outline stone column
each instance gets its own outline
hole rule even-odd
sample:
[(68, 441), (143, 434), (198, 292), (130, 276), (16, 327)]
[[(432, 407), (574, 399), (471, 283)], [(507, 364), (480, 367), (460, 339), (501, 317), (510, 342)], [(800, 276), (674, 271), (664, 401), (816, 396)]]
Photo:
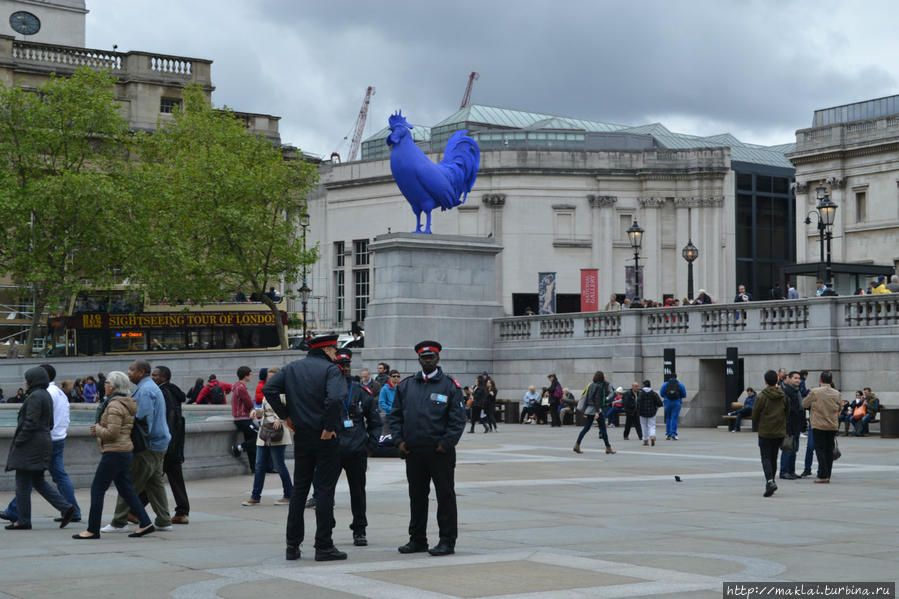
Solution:
[(718, 267), (713, 269), (711, 282), (709, 284), (713, 289), (717, 289), (719, 296), (724, 297), (735, 291), (736, 287), (730, 289), (727, 284), (729, 278), (727, 272), (734, 273), (735, 262), (728, 259), (728, 253), (722, 250), (722, 229), (724, 200), (723, 196), (711, 196), (703, 199), (704, 205), (708, 207), (711, 222), (710, 226), (712, 237), (709, 256), (721, 257), (711, 262)]
[(593, 226), (592, 227), (592, 266), (599, 270), (598, 287), (599, 309), (603, 307), (614, 290), (614, 275), (613, 250), (615, 218), (614, 206), (617, 201), (617, 196), (603, 196), (587, 195), (588, 201), (591, 208)]
[[(681, 255), (682, 250), (692, 238), (691, 221), (691, 211), (696, 199), (687, 197), (677, 197), (674, 201), (676, 212), (676, 227), (675, 256), (676, 270), (675, 285), (673, 291), (676, 299), (681, 299), (687, 296), (688, 265)], [(695, 284), (696, 269), (698, 265), (694, 262), (694, 298), (698, 290)], [(702, 249), (699, 257), (703, 256)]]
[(808, 197), (808, 183), (796, 181), (793, 185), (795, 200), (794, 204), (795, 208), (794, 221), (796, 240), (796, 263), (804, 263), (809, 261), (808, 254), (808, 247), (809, 239), (807, 226), (804, 221), (808, 211), (807, 205)]
[(415, 344), (428, 338), (443, 344), (441, 362), (446, 372), (462, 380), (471, 380), (483, 370), (492, 371), (493, 319), (504, 315), (496, 294), (496, 258), (503, 248), (492, 240), (479, 237), (393, 233), (375, 237), (368, 249), (376, 256), (377, 266), (375, 273), (378, 296), (368, 304), (365, 355), (369, 362), (386, 361), (401, 372), (412, 373), (419, 367), (413, 349)]
[(643, 209), (643, 217), (645, 222), (640, 225), (645, 230), (641, 252), (641, 262), (643, 266), (644, 282), (641, 292), (641, 299), (648, 297), (655, 300), (660, 300), (662, 287), (661, 274), (662, 270), (661, 257), (660, 213), (658, 209), (665, 203), (665, 197), (645, 197), (638, 200)]
[[(506, 194), (493, 193), (482, 195), (482, 203), (489, 209), (488, 214), (491, 221), (491, 230), (495, 243), (499, 244), (503, 243), (503, 209), (506, 199)], [(503, 256), (500, 251), (496, 256), (495, 263), (495, 272), (500, 273), (496, 278), (496, 297), (501, 305), (504, 301), (504, 294), (503, 296), (505, 270), (503, 268)], [(512, 308), (511, 303), (508, 307), (508, 313), (512, 315)]]

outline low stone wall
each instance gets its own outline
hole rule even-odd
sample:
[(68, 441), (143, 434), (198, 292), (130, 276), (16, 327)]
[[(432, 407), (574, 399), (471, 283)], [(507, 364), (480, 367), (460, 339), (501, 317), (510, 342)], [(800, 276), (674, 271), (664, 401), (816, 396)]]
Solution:
[[(246, 457), (236, 458), (230, 453), (230, 446), (243, 438), (232, 422), (229, 406), (185, 406), (185, 412), (196, 410), (221, 412), (221, 415), (208, 416), (204, 421), (187, 423), (186, 428), (184, 475), (186, 480), (231, 476), (249, 473)], [(70, 426), (65, 449), (65, 467), (76, 488), (88, 488), (91, 484), (100, 455), (96, 439), (90, 436), (88, 424), (75, 424)], [(15, 427), (9, 426), (0, 426), (0, 458), (5, 465)], [(14, 472), (1, 472), (0, 477), (0, 491), (14, 491)], [(17, 405), (5, 405), (4, 411), (18, 409)], [(288, 448), (288, 457), (292, 458), (293, 445)]]

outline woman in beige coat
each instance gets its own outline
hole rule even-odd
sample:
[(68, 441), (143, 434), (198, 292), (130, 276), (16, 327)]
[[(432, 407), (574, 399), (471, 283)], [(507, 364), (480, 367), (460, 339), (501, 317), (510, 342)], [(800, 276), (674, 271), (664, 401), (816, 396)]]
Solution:
[[(275, 501), (275, 505), (289, 505), (293, 492), (293, 484), (285, 460), (286, 447), (291, 444), (291, 437), (288, 429), (275, 413), (267, 399), (263, 401), (262, 410), (256, 409), (257, 417), (261, 417), (260, 428), (256, 443), (257, 447), (254, 481), (251, 497), (241, 504), (245, 506), (254, 506), (260, 504), (262, 491), (269, 462), (277, 468), (282, 482), (283, 492), (283, 497)], [(276, 433), (280, 432), (284, 435), (277, 441), (263, 440), (265, 430), (270, 428)]]
[(72, 537), (79, 540), (99, 539), (105, 493), (109, 486), (114, 483), (120, 495), (128, 502), (132, 513), (138, 516), (140, 528), (128, 536), (137, 538), (153, 532), (155, 528), (133, 488), (131, 483), (129, 467), (133, 456), (131, 434), (138, 403), (131, 396), (131, 386), (128, 376), (122, 372), (114, 371), (108, 374), (105, 385), (106, 399), (98, 409), (99, 415), (97, 423), (90, 427), (90, 434), (97, 438), (101, 456), (91, 488), (91, 504), (87, 530), (77, 534)]

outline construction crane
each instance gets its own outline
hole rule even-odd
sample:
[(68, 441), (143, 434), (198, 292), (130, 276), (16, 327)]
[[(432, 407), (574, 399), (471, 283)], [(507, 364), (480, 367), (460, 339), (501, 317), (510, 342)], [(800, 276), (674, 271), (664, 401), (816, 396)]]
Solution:
[(469, 103), (474, 80), (479, 79), (479, 74), (476, 72), (471, 72), (468, 81), (462, 101), (459, 109), (465, 108)]
[(364, 99), (355, 124), (348, 156), (348, 162), (355, 160), (357, 154), (360, 148), (364, 128), (367, 118), (368, 110), (371, 98), (375, 93), (375, 88), (372, 86), (368, 86), (366, 92)]

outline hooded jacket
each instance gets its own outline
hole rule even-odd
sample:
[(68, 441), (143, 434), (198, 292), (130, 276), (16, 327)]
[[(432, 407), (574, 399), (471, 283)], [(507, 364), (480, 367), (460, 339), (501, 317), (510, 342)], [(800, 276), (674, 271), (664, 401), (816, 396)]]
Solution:
[(775, 439), (785, 437), (787, 432), (787, 416), (789, 408), (788, 402), (783, 390), (776, 386), (769, 386), (759, 393), (753, 406), (752, 420), (758, 424), (758, 437)]
[(659, 395), (649, 387), (644, 387), (637, 393), (637, 412), (639, 416), (649, 418), (656, 416), (658, 408), (662, 407), (663, 403)]
[(131, 439), (131, 433), (137, 408), (137, 402), (134, 398), (117, 395), (110, 398), (95, 428), (95, 435), (101, 453), (112, 452), (129, 452), (133, 450), (133, 445)]
[(52, 452), (52, 444), (50, 432), (53, 427), (53, 402), (47, 390), (49, 379), (47, 372), (42, 367), (34, 367), (26, 371), (25, 378), (28, 385), (28, 391), (18, 413), (17, 426), (11, 443), (5, 470), (42, 471), (49, 468)]

